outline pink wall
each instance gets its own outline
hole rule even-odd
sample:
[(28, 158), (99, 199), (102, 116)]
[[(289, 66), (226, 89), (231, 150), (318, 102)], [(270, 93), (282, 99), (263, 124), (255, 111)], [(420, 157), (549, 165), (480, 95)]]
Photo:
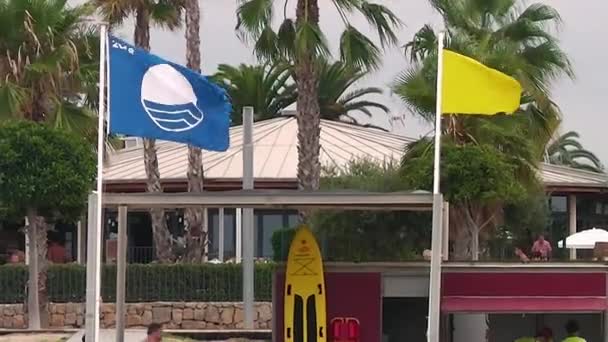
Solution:
[[(382, 302), (381, 277), (380, 273), (325, 273), (328, 318), (327, 327), (332, 319), (336, 317), (354, 317), (360, 321), (361, 342), (375, 342), (381, 340), (382, 332)], [(274, 289), (275, 293), (273, 307), (273, 313), (276, 342), (283, 342), (283, 311), (284, 273), (277, 272)]]

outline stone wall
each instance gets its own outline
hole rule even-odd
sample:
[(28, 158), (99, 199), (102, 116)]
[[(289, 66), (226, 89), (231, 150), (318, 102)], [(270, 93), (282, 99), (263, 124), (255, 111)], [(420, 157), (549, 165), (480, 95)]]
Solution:
[[(191, 303), (155, 302), (151, 303), (126, 303), (127, 312), (126, 323), (128, 328), (144, 327), (153, 322), (162, 323), (166, 329), (221, 329), (242, 328), (244, 315), (242, 303), (221, 302)], [(50, 328), (79, 328), (84, 326), (84, 311), (85, 305), (81, 303), (51, 303), (50, 308)], [(0, 304), (0, 328), (27, 328), (27, 315), (24, 311), (24, 304)], [(260, 302), (255, 304), (256, 315), (254, 324), (256, 328), (267, 329), (271, 328), (272, 306), (267, 302)], [(103, 303), (101, 309), (101, 328), (115, 327), (115, 303)]]

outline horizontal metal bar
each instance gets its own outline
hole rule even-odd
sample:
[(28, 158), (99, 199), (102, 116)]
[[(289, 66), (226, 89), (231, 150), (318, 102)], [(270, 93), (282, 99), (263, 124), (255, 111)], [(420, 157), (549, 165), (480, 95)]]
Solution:
[(240, 191), (225, 191), (194, 193), (146, 193), (128, 194), (106, 193), (103, 197), (103, 203), (105, 207), (127, 206), (131, 208), (177, 208), (197, 206), (212, 208), (291, 208), (295, 209), (312, 208), (350, 209), (367, 210), (432, 210), (432, 194), (424, 192), (409, 192), (375, 193), (355, 191), (330, 192), (326, 191), (268, 190), (242, 190)]

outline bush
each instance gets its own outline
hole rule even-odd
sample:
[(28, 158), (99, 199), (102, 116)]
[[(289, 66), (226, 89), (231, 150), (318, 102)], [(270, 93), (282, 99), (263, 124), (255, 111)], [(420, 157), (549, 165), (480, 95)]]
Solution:
[[(242, 301), (242, 265), (232, 264), (176, 264), (172, 265), (160, 264), (131, 264), (127, 266), (126, 302), (179, 301)], [(50, 265), (48, 273), (47, 287), (50, 302), (84, 302), (86, 298), (86, 269), (83, 265), (69, 264), (67, 265)], [(0, 265), (0, 303), (24, 303), (26, 297), (25, 290), (27, 282), (27, 267), (23, 265)], [(255, 295), (257, 301), (271, 301), (273, 264), (257, 264), (255, 271)], [(102, 271), (102, 280), (101, 289), (103, 302), (115, 302), (116, 288), (116, 265), (104, 265)]]
[(290, 244), (293, 239), (295, 235), (296, 229), (292, 228), (283, 228), (285, 229), (278, 230), (273, 233), (272, 236), (273, 260), (277, 262), (285, 262), (288, 257)]

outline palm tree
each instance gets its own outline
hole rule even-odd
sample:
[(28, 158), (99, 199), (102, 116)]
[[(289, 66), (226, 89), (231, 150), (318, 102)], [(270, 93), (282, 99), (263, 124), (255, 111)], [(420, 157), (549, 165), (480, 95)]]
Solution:
[[(135, 16), (134, 43), (145, 50), (150, 50), (150, 25), (155, 24), (173, 31), (181, 26), (181, 16), (184, 5), (184, 0), (91, 0), (92, 4), (100, 10), (103, 17), (113, 25), (118, 25), (131, 16)], [(167, 227), (164, 210), (159, 209), (150, 210), (156, 255), (157, 259), (162, 262), (170, 262), (173, 258), (171, 234)], [(162, 192), (155, 140), (151, 139), (143, 139), (144, 145), (144, 161), (147, 178), (147, 192)]]
[[(96, 106), (98, 58), (95, 50), (98, 39), (94, 38), (94, 33), (83, 20), (92, 13), (86, 6), (68, 7), (66, 1), (0, 0), (0, 83), (0, 120), (11, 119), (30, 120), (89, 135), (95, 135), (95, 114), (90, 108)], [(48, 326), (48, 300), (46, 285), (48, 263), (47, 258), (47, 241), (48, 221), (38, 213), (33, 213), (29, 218), (27, 233), (33, 243), (30, 248), (37, 257), (30, 260), (30, 274), (28, 286), (28, 307), (30, 328), (37, 329)]]
[(571, 131), (559, 136), (547, 146), (546, 150), (545, 161), (551, 164), (562, 165), (598, 173), (603, 172), (603, 166), (599, 158), (592, 152), (583, 148), (582, 144), (578, 140), (580, 137), (578, 133), (574, 131)]
[[(443, 128), (449, 139), (461, 144), (473, 143), (497, 145), (512, 158), (511, 162), (517, 164), (518, 179), (532, 189), (537, 180), (535, 170), (542, 157), (546, 145), (561, 121), (559, 109), (551, 99), (550, 88), (552, 82), (563, 75), (573, 76), (569, 60), (549, 31), (549, 27), (561, 23), (560, 15), (552, 8), (543, 4), (533, 4), (522, 10), (516, 0), (487, 0), (483, 1), (469, 0), (429, 0), (432, 6), (442, 15), (446, 29), (445, 45), (449, 49), (471, 57), (516, 78), (523, 86), (522, 105), (518, 113), (509, 117), (445, 116)], [(430, 122), (434, 122), (437, 60), (437, 33), (427, 24), (416, 33), (413, 40), (406, 45), (405, 53), (413, 65), (398, 77), (393, 86), (393, 90), (408, 106), (413, 113)], [(481, 208), (479, 215), (479, 225), (488, 220), (499, 208)], [(451, 212), (453, 227), (467, 226), (458, 221), (458, 217), (465, 217), (458, 211), (464, 208), (454, 208)], [(455, 231), (452, 236), (465, 238), (471, 241), (471, 231)], [(520, 132), (526, 132), (527, 144), (518, 143)]]
[[(244, 106), (254, 106), (256, 113), (256, 120), (262, 120), (276, 117), (281, 115), (281, 111), (297, 101), (297, 89), (292, 80), (294, 71), (292, 67), (282, 62), (266, 62), (265, 64), (253, 66), (242, 64), (237, 67), (226, 65), (220, 65), (218, 73), (214, 74), (214, 79), (228, 91), (233, 105), (232, 124), (242, 124), (241, 111)], [(383, 104), (363, 98), (370, 95), (383, 94), (382, 89), (378, 87), (368, 87), (351, 90), (355, 83), (367, 75), (367, 71), (349, 67), (339, 61), (331, 63), (323, 60), (318, 65), (318, 78), (320, 115), (322, 119), (337, 121), (344, 121), (359, 125), (356, 118), (351, 115), (356, 111), (372, 118), (372, 108), (377, 109), (388, 115), (389, 109)]]
[(358, 112), (372, 118), (372, 108), (376, 109), (388, 116), (389, 111), (388, 107), (380, 103), (374, 101), (363, 99), (365, 96), (383, 94), (382, 88), (376, 87), (368, 87), (351, 90), (352, 86), (368, 74), (369, 71), (351, 67), (343, 62), (339, 61), (332, 63), (322, 61), (318, 68), (319, 82), (318, 80), (319, 94), (319, 104), (322, 118), (330, 120), (345, 120), (354, 123), (358, 123), (356, 118), (351, 113)]
[[(187, 223), (186, 244), (186, 251), (185, 258), (189, 261), (203, 261), (207, 255), (207, 227), (205, 226), (204, 211), (200, 208), (187, 208), (185, 211), (185, 222)], [(185, 36), (186, 42), (186, 52), (187, 66), (191, 69), (197, 72), (201, 73), (200, 31), (200, 9), (198, 0), (186, 0), (184, 5), (186, 24)], [(188, 147), (188, 168), (187, 172), (188, 186), (188, 191), (198, 193), (203, 192), (204, 180), (204, 172), (202, 156), (202, 152), (200, 148), (190, 145)]]
[[(256, 55), (262, 59), (274, 59), (289, 61), (294, 65), (294, 73), (298, 94), (297, 99), (298, 147), (298, 181), (300, 189), (315, 190), (319, 188), (321, 166), (319, 161), (320, 143), (320, 114), (317, 60), (330, 54), (325, 36), (319, 26), (319, 0), (295, 0), (295, 20), (287, 17), (287, 9), (290, 4), (287, 0), (283, 0), (283, 21), (276, 32), (272, 28), (275, 0), (242, 0), (237, 12), (238, 23), (236, 28), (243, 38), (254, 42)], [(349, 19), (349, 15), (359, 12), (377, 32), (382, 46), (391, 45), (397, 43), (397, 38), (393, 30), (400, 25), (400, 20), (387, 7), (364, 0), (331, 0), (345, 26), (340, 39), (340, 57), (343, 62), (354, 67), (368, 69), (377, 67), (380, 63), (380, 47), (353, 26)]]
[[(521, 11), (516, 1), (490, 0), (481, 2), (473, 0), (452, 1), (446, 0), (429, 0), (432, 6), (443, 16), (446, 29), (446, 47), (455, 51), (474, 58), (490, 66), (515, 77), (523, 85), (524, 93), (522, 100), (523, 105), (518, 117), (530, 131), (530, 135), (537, 137), (540, 147), (547, 143), (560, 122), (559, 108), (551, 101), (549, 89), (551, 82), (564, 75), (573, 76), (568, 58), (560, 48), (555, 37), (549, 33), (548, 27), (559, 25), (561, 18), (553, 8), (543, 4), (533, 4)], [(412, 67), (399, 76), (392, 88), (411, 109), (415, 113), (427, 120), (434, 120), (436, 59), (437, 35), (431, 27), (426, 25), (416, 33), (413, 40), (406, 45), (406, 54), (413, 63)], [(465, 133), (456, 127), (471, 117), (450, 117), (445, 129), (454, 133)], [(539, 157), (545, 149), (540, 148)]]
[(231, 121), (233, 125), (242, 125), (242, 109), (246, 106), (253, 106), (255, 111), (255, 120), (261, 120), (281, 116), (281, 111), (295, 102), (295, 86), (291, 81), (291, 67), (286, 63), (280, 63), (268, 62), (261, 65), (250, 65), (242, 64), (237, 67), (224, 64), (219, 65), (218, 72), (212, 77), (216, 82), (226, 89), (231, 99), (232, 105)]

